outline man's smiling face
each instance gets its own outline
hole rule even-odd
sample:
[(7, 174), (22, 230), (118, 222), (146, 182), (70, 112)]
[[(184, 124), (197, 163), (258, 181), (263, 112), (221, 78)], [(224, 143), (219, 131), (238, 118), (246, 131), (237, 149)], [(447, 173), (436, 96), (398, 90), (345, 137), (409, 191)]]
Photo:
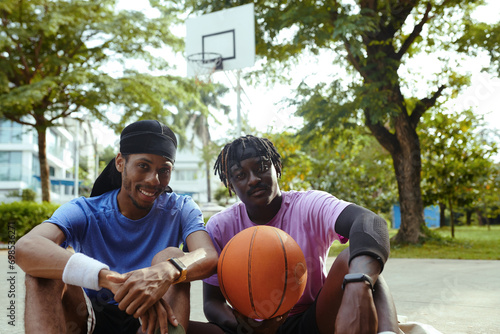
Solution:
[(132, 219), (137, 219), (146, 215), (149, 211), (160, 194), (164, 192), (170, 181), (173, 164), (168, 160), (161, 156), (153, 154), (132, 154), (125, 156), (118, 154), (116, 161), (117, 170), (122, 173), (122, 186), (118, 198), (118, 204), (123, 215)]

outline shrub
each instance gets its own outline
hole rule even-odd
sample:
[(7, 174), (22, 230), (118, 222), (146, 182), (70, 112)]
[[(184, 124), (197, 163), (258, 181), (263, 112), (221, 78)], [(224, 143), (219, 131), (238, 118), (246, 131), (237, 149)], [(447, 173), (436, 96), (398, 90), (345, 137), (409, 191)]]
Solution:
[(27, 188), (21, 190), (21, 192), (18, 190), (14, 190), (7, 193), (6, 197), (14, 198), (15, 197), (20, 198), (20, 200), (25, 201), (35, 201), (36, 197), (36, 193), (34, 190)]
[(36, 193), (34, 190), (27, 188), (22, 190), (22, 194), (21, 197), (23, 201), (29, 201), (34, 202), (36, 198)]
[(57, 204), (46, 202), (41, 203), (25, 201), (20, 202), (4, 203), (0, 203), (0, 241), (5, 243), (14, 241), (10, 239), (15, 232), (15, 240), (17, 240), (28, 232), (35, 226), (39, 224), (51, 216), (55, 210), (60, 206)]

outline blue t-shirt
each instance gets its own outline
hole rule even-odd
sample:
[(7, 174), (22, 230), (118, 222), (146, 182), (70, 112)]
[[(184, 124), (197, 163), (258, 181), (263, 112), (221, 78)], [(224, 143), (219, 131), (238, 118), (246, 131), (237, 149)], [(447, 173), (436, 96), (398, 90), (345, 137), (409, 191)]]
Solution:
[[(149, 213), (144, 217), (138, 220), (131, 220), (121, 214), (117, 204), (117, 196), (119, 189), (105, 193), (100, 196), (88, 198), (82, 197), (75, 199), (59, 207), (46, 222), (56, 224), (64, 233), (66, 240), (61, 246), (65, 247), (70, 246), (75, 250), (100, 261), (108, 265), (111, 270), (122, 273), (151, 266), (152, 259), (160, 251), (170, 246), (178, 247), (185, 242), (188, 235), (196, 231), (205, 230), (202, 214), (197, 204), (188, 196), (183, 196), (173, 193), (164, 193), (158, 197)], [(89, 297), (96, 296), (96, 291), (85, 289)]]

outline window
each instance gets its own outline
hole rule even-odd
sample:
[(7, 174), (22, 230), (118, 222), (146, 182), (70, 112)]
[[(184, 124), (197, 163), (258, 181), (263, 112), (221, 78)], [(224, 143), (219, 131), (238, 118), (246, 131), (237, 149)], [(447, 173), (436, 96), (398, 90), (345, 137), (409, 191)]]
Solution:
[(39, 176), (40, 174), (40, 167), (38, 155), (35, 155), (34, 153), (32, 160), (32, 169), (33, 175), (35, 175)]
[(22, 143), (22, 128), (21, 124), (4, 119), (0, 119), (0, 143)]
[(22, 173), (22, 152), (8, 152), (0, 151), (0, 181), (21, 181)]
[(175, 180), (178, 181), (194, 181), (197, 179), (197, 175), (196, 170), (175, 170), (173, 174)]
[(54, 132), (50, 129), (48, 129), (46, 133), (47, 153), (48, 153), (60, 159), (63, 159), (63, 145), (61, 137)]

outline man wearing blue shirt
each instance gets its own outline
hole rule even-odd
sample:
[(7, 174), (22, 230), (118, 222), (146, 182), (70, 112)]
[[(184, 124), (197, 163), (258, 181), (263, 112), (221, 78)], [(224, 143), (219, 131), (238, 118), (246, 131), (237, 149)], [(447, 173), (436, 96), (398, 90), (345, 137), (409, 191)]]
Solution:
[[(177, 195), (168, 187), (175, 160), (177, 142), (174, 134), (169, 128), (157, 121), (148, 120), (132, 123), (123, 130), (120, 139), (120, 152), (97, 179), (90, 198), (77, 198), (59, 208), (53, 216), (20, 239), (16, 245), (16, 261), (26, 273), (26, 300), (25, 323), (26, 333), (84, 332), (93, 333), (136, 333), (142, 322), (142, 330), (152, 334), (158, 326), (162, 332), (187, 329), (189, 317), (189, 282), (210, 276), (216, 270), (217, 254), (204, 227), (201, 211), (190, 197)], [(65, 247), (72, 246), (74, 253)], [(180, 249), (181, 244), (186, 252)]]

